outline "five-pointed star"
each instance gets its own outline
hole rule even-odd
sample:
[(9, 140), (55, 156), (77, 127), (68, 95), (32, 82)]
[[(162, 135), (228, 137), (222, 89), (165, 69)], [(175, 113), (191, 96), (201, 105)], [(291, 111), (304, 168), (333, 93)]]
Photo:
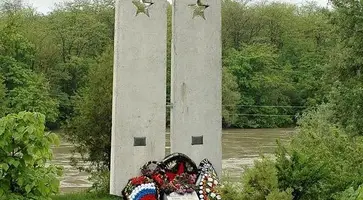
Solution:
[(149, 17), (150, 17), (149, 14), (149, 7), (154, 4), (154, 3), (150, 1), (152, 0), (134, 0), (132, 1), (134, 5), (135, 5), (137, 9), (136, 16), (140, 13), (144, 13), (145, 14)]
[(188, 5), (194, 9), (193, 15), (193, 19), (195, 16), (199, 16), (203, 18), (204, 20), (205, 18), (205, 17), (204, 13), (205, 9), (209, 7), (209, 5), (205, 4), (202, 3), (201, 0), (197, 0), (197, 3), (195, 4), (190, 4)]

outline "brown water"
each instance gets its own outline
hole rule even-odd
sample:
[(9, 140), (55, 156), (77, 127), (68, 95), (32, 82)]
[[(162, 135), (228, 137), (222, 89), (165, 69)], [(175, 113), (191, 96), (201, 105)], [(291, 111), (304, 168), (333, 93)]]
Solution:
[[(260, 153), (267, 155), (272, 155), (276, 147), (276, 140), (279, 139), (283, 142), (288, 142), (295, 129), (229, 129), (223, 131), (223, 159), (222, 163), (224, 176), (226, 176), (233, 181), (238, 180), (243, 172), (243, 167), (249, 167), (253, 165), (254, 160), (258, 159)], [(53, 163), (64, 167), (64, 173), (61, 179), (61, 191), (64, 192), (78, 191), (89, 187), (93, 184), (88, 179), (88, 174), (84, 172), (81, 172), (71, 166), (69, 160), (71, 156), (72, 145), (64, 141), (60, 146), (53, 149), (55, 156)], [(166, 153), (170, 152), (169, 141), (166, 144)], [(166, 134), (167, 142), (169, 139), (169, 134)], [(83, 165), (87, 165), (87, 163), (83, 163)]]

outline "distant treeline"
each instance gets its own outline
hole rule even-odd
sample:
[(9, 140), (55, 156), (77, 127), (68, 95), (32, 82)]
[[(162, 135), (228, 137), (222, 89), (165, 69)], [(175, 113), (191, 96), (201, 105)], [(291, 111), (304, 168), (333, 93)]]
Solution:
[[(110, 120), (112, 83), (112, 58), (114, 30), (114, 2), (110, 0), (91, 0), (75, 1), (61, 5), (48, 15), (41, 14), (23, 4), (18, 0), (3, 2), (0, 19), (1, 39), (0, 37), (1, 75), (2, 84), (0, 95), (0, 103), (3, 114), (25, 110), (36, 110), (46, 114), (49, 125), (58, 127), (67, 120), (86, 115), (102, 121)], [(334, 35), (331, 31), (333, 27), (327, 22), (329, 11), (314, 4), (308, 4), (299, 7), (291, 4), (275, 3), (259, 3), (251, 4), (229, 0), (224, 0), (222, 7), (223, 25), (222, 29), (223, 41), (223, 126), (244, 127), (281, 127), (293, 125), (296, 117), (307, 107), (313, 106), (323, 101), (324, 91), (322, 78), (331, 48), (334, 44)], [(171, 5), (168, 11), (168, 43), (171, 38)], [(168, 73), (170, 73), (170, 46), (169, 44), (168, 67)], [(168, 96), (171, 81), (168, 77)]]

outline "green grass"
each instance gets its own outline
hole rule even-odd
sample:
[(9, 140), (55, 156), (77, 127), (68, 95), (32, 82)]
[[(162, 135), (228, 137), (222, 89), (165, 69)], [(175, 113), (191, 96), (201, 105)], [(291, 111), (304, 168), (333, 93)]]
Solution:
[(108, 195), (100, 194), (88, 193), (76, 193), (72, 194), (67, 194), (56, 196), (51, 199), (56, 200), (120, 200), (123, 199), (119, 197), (115, 197)]

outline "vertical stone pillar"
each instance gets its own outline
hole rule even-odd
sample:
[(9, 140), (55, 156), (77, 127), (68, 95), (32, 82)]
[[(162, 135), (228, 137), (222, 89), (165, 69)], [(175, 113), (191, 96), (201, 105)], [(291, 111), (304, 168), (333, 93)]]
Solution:
[(214, 166), (218, 174), (221, 175), (222, 161), (222, 153), (221, 138), (222, 134), (221, 125), (221, 74), (222, 70), (221, 55), (221, 0), (173, 0), (173, 29), (172, 52), (172, 89), (171, 94), (173, 107), (171, 113), (171, 151), (183, 153), (189, 156), (197, 163), (206, 158), (210, 160)]
[(113, 95), (112, 137), (111, 148), (111, 173), (110, 182), (111, 186), (110, 191), (111, 194), (120, 196), (122, 190), (130, 178), (140, 175), (140, 167), (148, 161), (153, 160), (161, 160), (165, 154), (165, 144), (166, 80), (166, 38), (167, 18), (166, 14), (167, 4), (166, 0), (116, 0), (114, 66)]

